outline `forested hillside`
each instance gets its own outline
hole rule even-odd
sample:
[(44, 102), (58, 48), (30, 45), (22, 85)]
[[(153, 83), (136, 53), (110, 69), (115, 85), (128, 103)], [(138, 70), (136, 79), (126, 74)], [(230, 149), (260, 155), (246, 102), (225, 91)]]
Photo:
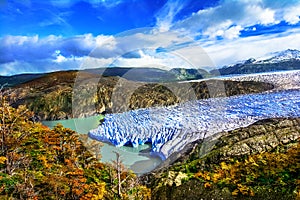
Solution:
[(139, 185), (137, 177), (123, 166), (121, 160), (117, 159), (113, 164), (104, 164), (98, 161), (99, 155), (94, 154), (102, 146), (96, 143), (86, 141), (88, 140), (71, 130), (58, 125), (52, 130), (39, 123), (35, 123), (31, 120), (33, 115), (24, 105), (17, 108), (10, 107), (6, 97), (1, 92), (0, 99), (0, 199), (150, 199), (150, 190), (143, 186)]

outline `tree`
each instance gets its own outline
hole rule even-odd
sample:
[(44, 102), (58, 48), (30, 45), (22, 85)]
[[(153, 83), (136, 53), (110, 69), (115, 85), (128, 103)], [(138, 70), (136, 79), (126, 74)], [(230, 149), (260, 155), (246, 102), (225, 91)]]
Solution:
[(144, 199), (146, 200), (151, 199), (151, 190), (148, 188), (140, 184), (139, 179), (134, 173), (125, 166), (122, 162), (120, 153), (113, 151), (116, 155), (116, 160), (112, 161), (112, 164), (108, 165), (110, 166), (111, 185), (111, 189), (117, 196), (117, 198), (124, 199)]
[(0, 90), (0, 156), (2, 157), (2, 161), (5, 157), (5, 173), (11, 175), (18, 166), (25, 162), (28, 158), (20, 152), (19, 146), (26, 140), (29, 134), (31, 128), (29, 127), (33, 123), (29, 120), (33, 115), (25, 106), (21, 106), (16, 109), (10, 106), (5, 95), (9, 91), (3, 91), (3, 87)]
[[(0, 199), (96, 199), (149, 199), (150, 190), (145, 187), (139, 185), (138, 178), (130, 171), (125, 168), (121, 161), (119, 153), (117, 155), (117, 161), (110, 165), (99, 162), (101, 143), (90, 141), (86, 147), (80, 139), (77, 133), (60, 125), (55, 126), (52, 130), (45, 126), (30, 119), (34, 115), (24, 106), (20, 106), (16, 108), (11, 107), (7, 95), (0, 89), (0, 193)], [(88, 150), (96, 151), (95, 156)]]
[[(39, 123), (35, 123), (29, 119), (34, 115), (24, 106), (20, 106), (16, 108), (11, 107), (7, 99), (9, 94), (1, 89), (0, 94), (0, 196), (5, 198), (12, 197), (19, 199), (49, 198), (52, 199), (91, 199), (89, 197), (96, 199), (102, 199), (105, 194), (105, 183), (101, 176), (106, 173), (106, 167), (88, 151), (80, 140), (77, 133), (60, 125), (51, 130)], [(96, 179), (95, 175), (100, 175)]]

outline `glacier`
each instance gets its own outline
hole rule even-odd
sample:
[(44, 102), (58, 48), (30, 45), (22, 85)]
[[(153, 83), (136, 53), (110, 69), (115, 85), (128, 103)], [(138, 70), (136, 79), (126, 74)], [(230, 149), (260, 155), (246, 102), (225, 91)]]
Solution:
[(111, 143), (116, 146), (121, 146), (131, 144), (135, 147), (148, 142), (152, 143), (152, 154), (160, 156), (163, 160), (167, 158), (172, 154), (181, 150), (188, 144), (199, 139), (204, 139), (217, 133), (247, 126), (259, 120), (268, 118), (283, 117), (300, 117), (300, 90), (296, 89), (290, 90), (265, 92), (260, 94), (252, 94), (228, 97), (223, 97), (201, 100), (197, 100), (184, 103), (174, 106), (133, 110), (128, 112), (112, 114), (107, 114), (103, 123), (95, 129), (89, 131), (88, 135), (92, 138), (98, 140)]

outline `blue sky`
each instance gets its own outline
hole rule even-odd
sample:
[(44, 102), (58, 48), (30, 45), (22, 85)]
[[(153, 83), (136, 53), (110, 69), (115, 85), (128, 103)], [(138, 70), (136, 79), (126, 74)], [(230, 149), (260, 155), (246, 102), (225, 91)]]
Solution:
[(0, 0), (0, 75), (8, 75), (20, 73), (33, 73), (60, 70), (114, 66), (134, 67), (155, 66), (168, 69), (174, 67), (191, 67), (211, 69), (253, 57), (257, 58), (267, 56), (271, 53), (288, 49), (300, 49), (300, 1), (296, 0), (221, 0), (217, 1), (193, 0), (50, 0), (46, 1), (36, 0)]

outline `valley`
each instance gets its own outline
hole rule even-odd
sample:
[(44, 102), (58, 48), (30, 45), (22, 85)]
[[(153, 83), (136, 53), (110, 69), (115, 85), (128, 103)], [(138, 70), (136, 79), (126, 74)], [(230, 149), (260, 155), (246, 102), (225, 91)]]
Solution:
[(300, 200), (300, 25), (300, 1), (274, 0), (251, 1), (247, 0), (215, 0), (209, 1), (161, 0), (24, 0), (0, 0), (0, 198), (10, 200), (37, 200), (41, 199), (74, 200), (284, 200)]

